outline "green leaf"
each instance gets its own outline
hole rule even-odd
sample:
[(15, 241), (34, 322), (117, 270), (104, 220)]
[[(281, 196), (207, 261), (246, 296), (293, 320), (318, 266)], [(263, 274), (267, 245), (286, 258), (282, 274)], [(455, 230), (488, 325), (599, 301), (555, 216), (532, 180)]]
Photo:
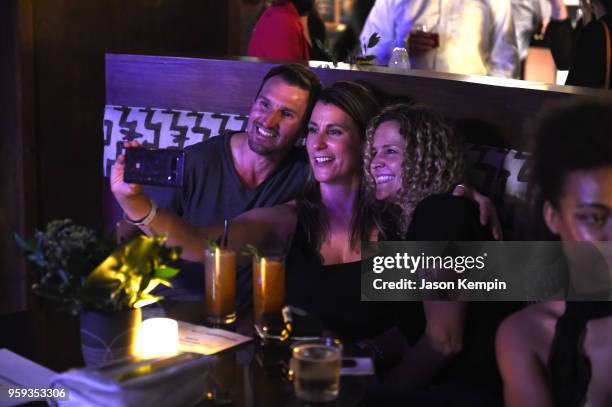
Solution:
[(116, 249), (109, 255), (110, 244), (100, 241), (92, 230), (74, 224), (69, 220), (50, 221), (44, 232), (37, 231), (34, 242), (30, 243), (15, 233), (16, 242), (26, 253), (29, 260), (37, 264), (42, 270), (37, 276), (33, 289), (36, 293), (64, 304), (66, 309), (73, 313), (84, 307), (101, 310), (123, 310), (157, 301), (162, 298), (149, 293), (158, 283), (171, 287), (170, 282), (166, 280), (173, 277), (178, 273), (178, 269), (166, 266), (166, 263), (178, 259), (180, 252), (180, 248), (165, 246), (167, 236), (141, 236)]
[(166, 286), (164, 287), (172, 288), (173, 286), (171, 282), (167, 280), (161, 279), (153, 279), (152, 282), (154, 282)]
[(368, 49), (372, 48), (378, 44), (381, 38), (376, 31), (370, 37), (368, 40), (367, 44), (366, 49)]
[(207, 239), (206, 241), (209, 248), (214, 250), (219, 249), (221, 249), (221, 244), (222, 236), (220, 236), (216, 239)]
[(151, 295), (152, 294), (142, 293), (139, 297), (139, 299), (134, 303), (133, 307), (136, 308), (140, 308), (144, 306), (149, 305), (163, 299), (163, 297)]
[(248, 255), (255, 257), (256, 261), (260, 261), (261, 257), (261, 250), (257, 247), (254, 245), (250, 244), (246, 244), (243, 254)]
[(175, 277), (179, 271), (179, 269), (165, 266), (161, 266), (156, 268), (153, 275), (154, 278), (163, 279), (169, 279)]

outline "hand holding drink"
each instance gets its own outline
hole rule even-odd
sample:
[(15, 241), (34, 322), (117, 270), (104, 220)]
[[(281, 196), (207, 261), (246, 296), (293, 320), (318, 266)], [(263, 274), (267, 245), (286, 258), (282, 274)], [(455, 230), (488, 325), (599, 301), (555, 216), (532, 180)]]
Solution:
[(422, 54), (439, 47), (439, 34), (435, 32), (430, 32), (426, 26), (421, 24), (415, 24), (409, 35), (407, 41), (407, 47), (410, 55)]

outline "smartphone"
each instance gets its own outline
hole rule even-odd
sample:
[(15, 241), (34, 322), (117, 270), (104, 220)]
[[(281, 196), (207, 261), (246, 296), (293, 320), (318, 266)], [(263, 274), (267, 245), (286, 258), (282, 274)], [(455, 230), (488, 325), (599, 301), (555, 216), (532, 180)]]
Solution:
[(127, 148), (125, 156), (124, 182), (131, 183), (172, 187), (182, 187), (184, 174), (184, 151), (175, 149), (159, 149)]
[(373, 362), (371, 358), (363, 357), (343, 357), (341, 364), (341, 375), (350, 376), (365, 376), (374, 375), (375, 371)]

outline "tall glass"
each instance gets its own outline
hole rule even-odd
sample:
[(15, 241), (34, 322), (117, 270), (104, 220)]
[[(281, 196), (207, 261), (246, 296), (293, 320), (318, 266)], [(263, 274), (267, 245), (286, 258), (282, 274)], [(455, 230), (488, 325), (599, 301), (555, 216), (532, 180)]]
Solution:
[(338, 340), (331, 338), (322, 338), (321, 340), (299, 344), (293, 348), (290, 365), (293, 377), (294, 389), (296, 396), (303, 401), (312, 402), (326, 402), (334, 400), (339, 395), (340, 381), (340, 374), (342, 355), (342, 345)]
[(228, 324), (234, 322), (236, 318), (235, 304), (236, 288), (236, 253), (232, 250), (216, 248), (210, 248), (205, 251), (204, 269), (205, 267), (205, 303), (206, 321), (211, 324), (217, 325), (222, 324)]
[(260, 325), (264, 314), (280, 314), (285, 302), (285, 268), (284, 255), (279, 252), (270, 252), (259, 257), (253, 256), (253, 290), (254, 312), (254, 323)]

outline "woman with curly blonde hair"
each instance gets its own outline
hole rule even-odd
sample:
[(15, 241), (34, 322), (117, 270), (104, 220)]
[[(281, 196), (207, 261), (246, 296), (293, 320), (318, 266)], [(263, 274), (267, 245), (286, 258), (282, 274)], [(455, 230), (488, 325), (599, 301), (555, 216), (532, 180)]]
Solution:
[[(464, 172), (463, 143), (459, 137), (455, 136), (451, 128), (440, 113), (422, 104), (396, 104), (387, 107), (378, 115), (370, 121), (368, 128), (364, 163), (366, 178), (366, 189), (378, 199), (397, 204), (401, 209), (399, 227), (401, 235), (405, 235), (413, 213), (419, 203), (430, 195), (448, 192), (462, 180)], [(375, 141), (377, 133), (378, 139), (385, 142), (378, 149)], [(391, 166), (383, 165), (389, 157), (393, 162)], [(391, 141), (387, 135), (391, 135)]]
[[(464, 178), (463, 141), (454, 132), (442, 115), (427, 106), (419, 104), (396, 104), (387, 107), (370, 121), (367, 131), (364, 166), (366, 192), (370, 200), (378, 200), (380, 223), (385, 229), (385, 235), (413, 241), (472, 241), (489, 240), (490, 236), (479, 220), (478, 209), (473, 201), (452, 194), (453, 187)], [(402, 360), (390, 377), (404, 389), (399, 397), (405, 403), (425, 401), (429, 404), (475, 405), (481, 403), (486, 404), (500, 394), (498, 390), (501, 384), (496, 373), (494, 354), (494, 336), (497, 325), (511, 310), (501, 310), (494, 304), (471, 304), (448, 301), (422, 301), (423, 321), (414, 320), (402, 328), (412, 344), (404, 350)], [(429, 391), (427, 385), (433, 385), (446, 391)], [(386, 401), (397, 403), (396, 399)], [(415, 392), (415, 387), (422, 389)]]

